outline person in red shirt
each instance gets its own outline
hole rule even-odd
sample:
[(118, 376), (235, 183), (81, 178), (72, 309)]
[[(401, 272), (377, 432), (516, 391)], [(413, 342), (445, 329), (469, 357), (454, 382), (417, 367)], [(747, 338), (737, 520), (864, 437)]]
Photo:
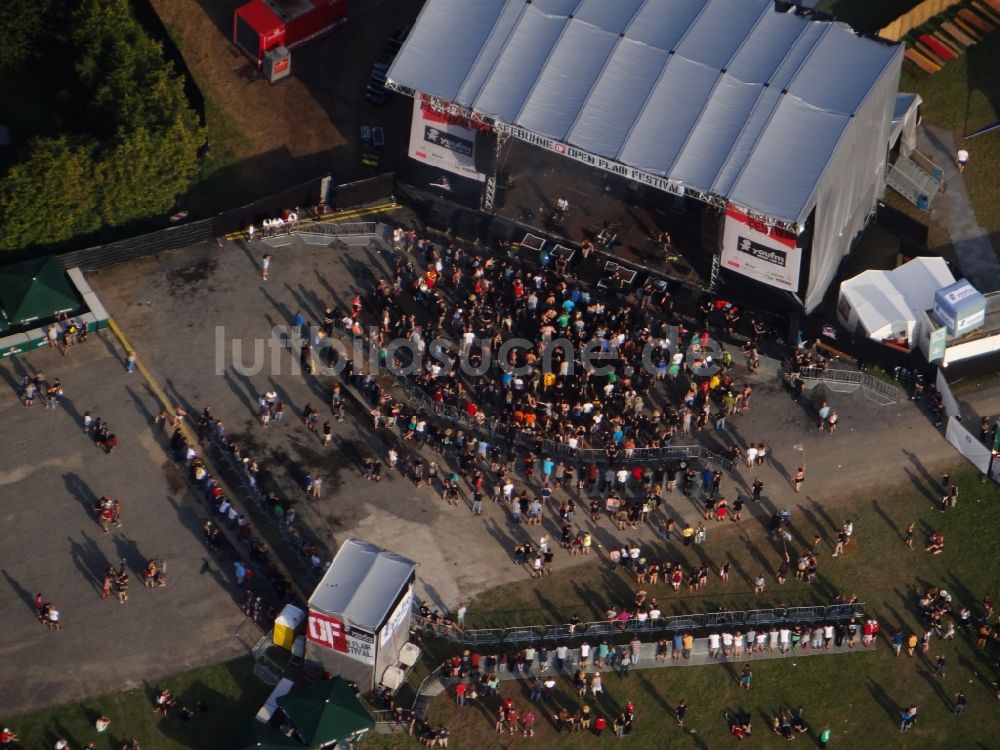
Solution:
[(594, 734), (600, 737), (607, 726), (607, 720), (602, 716), (598, 716), (594, 721)]

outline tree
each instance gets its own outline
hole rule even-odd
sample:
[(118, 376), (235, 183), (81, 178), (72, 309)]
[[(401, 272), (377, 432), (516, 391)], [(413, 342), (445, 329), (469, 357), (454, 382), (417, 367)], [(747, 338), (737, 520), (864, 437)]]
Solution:
[[(184, 81), (163, 57), (161, 45), (149, 37), (132, 15), (128, 0), (84, 0), (73, 15), (72, 43), (78, 52), (76, 66), (78, 81), (73, 90), (79, 98), (81, 116), (78, 121), (83, 132), (73, 137), (37, 140), (25, 160), (11, 168), (0, 185), (0, 251), (29, 246), (55, 244), (98, 229), (101, 225), (118, 226), (167, 213), (198, 171), (198, 151), (206, 136), (184, 93)], [(29, 0), (12, 0), (18, 10)]]
[(4, 0), (0, 14), (0, 70), (16, 67), (27, 59), (35, 52), (36, 42), (44, 31), (49, 8), (49, 0)]
[(87, 149), (72, 146), (65, 137), (54, 139), (39, 139), (32, 144), (28, 159), (12, 166), (0, 184), (0, 250), (14, 250), (30, 246), (54, 244), (95, 230), (101, 225), (96, 210), (92, 162)]

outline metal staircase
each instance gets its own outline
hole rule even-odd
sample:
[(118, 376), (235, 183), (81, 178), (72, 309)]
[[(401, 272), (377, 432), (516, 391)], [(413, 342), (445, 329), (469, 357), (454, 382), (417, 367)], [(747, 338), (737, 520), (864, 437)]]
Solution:
[(915, 150), (907, 157), (901, 156), (893, 163), (888, 166), (886, 178), (888, 185), (905, 198), (922, 210), (929, 211), (930, 204), (944, 183), (942, 170), (921, 152)]

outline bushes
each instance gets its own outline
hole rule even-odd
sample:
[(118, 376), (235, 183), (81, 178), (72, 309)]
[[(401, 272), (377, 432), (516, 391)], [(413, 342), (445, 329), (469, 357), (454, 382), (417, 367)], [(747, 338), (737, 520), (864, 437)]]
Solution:
[(73, 16), (71, 43), (76, 54), (76, 80), (71, 87), (80, 117), (74, 124), (79, 131), (53, 139), (37, 139), (30, 144), (25, 158), (10, 169), (0, 185), (0, 250), (15, 250), (27, 247), (53, 245), (107, 226), (116, 226), (164, 214), (187, 189), (198, 168), (197, 154), (205, 135), (185, 97), (182, 80), (163, 57), (160, 44), (146, 35), (131, 13), (127, 0), (85, 0)]

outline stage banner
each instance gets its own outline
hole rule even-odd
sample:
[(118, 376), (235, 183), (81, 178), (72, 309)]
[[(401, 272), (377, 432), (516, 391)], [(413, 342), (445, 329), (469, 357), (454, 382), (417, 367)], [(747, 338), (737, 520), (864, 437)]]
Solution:
[(476, 131), (464, 125), (461, 118), (433, 111), (426, 105), (415, 99), (412, 116), (409, 149), (409, 156), (430, 166), (445, 170), (457, 175), (482, 182), (486, 179), (485, 175), (477, 171), (475, 165)]
[(317, 611), (309, 611), (307, 637), (309, 641), (323, 647), (343, 654), (357, 660), (371, 665), (375, 664), (374, 641), (374, 634), (345, 624), (342, 620)]
[(795, 293), (799, 291), (799, 280), (802, 251), (796, 245), (796, 236), (779, 228), (770, 226), (751, 217), (746, 213), (730, 205), (726, 212), (723, 240), (722, 261), (723, 267), (769, 285)]

